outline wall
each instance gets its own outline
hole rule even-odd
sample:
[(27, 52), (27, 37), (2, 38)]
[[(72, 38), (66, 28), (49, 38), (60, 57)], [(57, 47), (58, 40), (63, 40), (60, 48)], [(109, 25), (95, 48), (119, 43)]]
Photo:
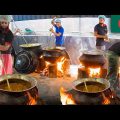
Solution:
[[(37, 34), (42, 35), (49, 35), (49, 30), (52, 26), (51, 23), (51, 19), (40, 19), (38, 20), (34, 20), (20, 21), (15, 22), (15, 23), (18, 27), (19, 28), (24, 32), (25, 27), (26, 28), (29, 28), (35, 31)], [(66, 18), (63, 18), (62, 21), (62, 26), (63, 26), (65, 30), (65, 33), (77, 32), (75, 31), (79, 32), (79, 19), (77, 18), (68, 18), (70, 19)], [(16, 27), (13, 22), (12, 25), (13, 31)]]
[[(54, 16), (56, 16), (62, 18), (67, 18), (74, 17), (72, 18), (79, 17), (96, 17), (99, 15), (13, 15), (13, 19), (16, 21), (30, 20), (43, 19), (50, 19)], [(110, 15), (106, 15), (106, 17), (110, 17)]]
[[(71, 64), (79, 64), (79, 57), (81, 54), (83, 50), (88, 50), (95, 49), (95, 45), (96, 41), (94, 36), (93, 34), (94, 30), (94, 26), (98, 23), (98, 18), (96, 17), (83, 17), (81, 18), (62, 18), (62, 24), (65, 30), (65, 35), (64, 33), (65, 39), (65, 46), (66, 50), (69, 54), (71, 59)], [(17, 26), (24, 32), (25, 27), (26, 28), (29, 28), (35, 31), (36, 33), (36, 35), (30, 36), (31, 35), (26, 35), (25, 37), (28, 42), (38, 42), (42, 44), (43, 48), (46, 47), (52, 47), (54, 46), (55, 38), (54, 36), (50, 36), (50, 32), (49, 31), (50, 27), (52, 27), (51, 23), (51, 19), (38, 19), (36, 20), (18, 21), (16, 21)], [(106, 43), (107, 50), (113, 43), (119, 42), (120, 40), (120, 34), (114, 34), (110, 32), (110, 18), (106, 18), (106, 23), (108, 27), (109, 33), (109, 38), (111, 39), (111, 43)], [(22, 37), (18, 35), (18, 37), (17, 35), (14, 42), (14, 46), (16, 49), (16, 51), (19, 51), (19, 45), (25, 43)], [(12, 27), (15, 28), (14, 24), (12, 22)]]
[[(84, 17), (80, 18), (76, 17), (78, 18), (61, 18), (62, 22), (62, 26), (63, 26), (65, 30), (65, 34), (63, 35), (67, 36), (71, 36), (69, 35), (75, 36), (86, 37), (84, 36), (94, 37), (93, 33), (94, 31), (94, 27), (98, 22), (98, 18), (96, 17)], [(37, 35), (46, 36), (50, 36), (50, 34), (49, 30), (52, 26), (51, 23), (51, 19), (36, 19), (38, 20), (33, 20), (17, 21), (15, 22), (18, 28), (20, 28), (24, 34), (24, 30), (25, 28), (29, 28), (33, 30), (34, 30)], [(120, 39), (120, 33), (111, 33), (110, 26), (110, 18), (106, 18), (105, 24), (106, 23), (108, 27), (108, 34), (109, 38), (114, 39)], [(9, 25), (11, 25), (12, 32), (13, 31), (17, 28), (16, 27), (13, 22)]]

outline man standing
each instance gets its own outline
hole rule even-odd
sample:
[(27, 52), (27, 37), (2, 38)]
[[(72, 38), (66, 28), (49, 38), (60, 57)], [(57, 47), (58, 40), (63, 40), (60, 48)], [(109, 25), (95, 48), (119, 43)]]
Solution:
[(64, 42), (64, 36), (63, 38), (64, 30), (64, 29), (61, 24), (61, 20), (59, 19), (54, 18), (51, 22), (51, 23), (55, 28), (55, 32), (52, 27), (50, 30), (53, 34), (54, 34), (56, 38), (56, 43), (55, 41), (56, 46), (63, 46)]
[(109, 42), (109, 40), (107, 34), (108, 33), (107, 26), (108, 25), (104, 24), (105, 20), (106, 17), (103, 15), (99, 15), (98, 18), (99, 18), (99, 22), (94, 28), (94, 34), (96, 37), (96, 48), (101, 50), (105, 50), (105, 42)]
[(11, 20), (11, 15), (0, 15), (0, 59), (1, 63), (0, 68), (0, 75), (11, 74), (13, 74), (13, 60), (11, 54), (12, 46), (12, 42), (14, 38), (14, 36), (12, 32), (9, 27)]

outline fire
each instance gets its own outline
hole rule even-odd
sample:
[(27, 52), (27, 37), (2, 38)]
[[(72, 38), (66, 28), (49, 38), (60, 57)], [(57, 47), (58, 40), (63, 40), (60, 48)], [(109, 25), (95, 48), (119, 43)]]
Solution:
[[(54, 65), (58, 66), (57, 67), (57, 77), (61, 77), (65, 74), (63, 73), (67, 71), (65, 71), (66, 69), (65, 70), (66, 66), (65, 64), (64, 64), (66, 60), (66, 59), (67, 58), (63, 57), (59, 59), (58, 59)], [(46, 65), (45, 69), (41, 72), (41, 75), (46, 76), (50, 75), (49, 74), (49, 66), (53, 64), (52, 63), (48, 61), (45, 61), (45, 67)]]
[(120, 66), (119, 68), (119, 72), (118, 72), (120, 75)]
[(114, 98), (113, 92), (110, 96), (110, 98)]
[(111, 95), (110, 93), (109, 98), (113, 99), (115, 95), (115, 92), (113, 91), (111, 91)]
[(100, 67), (98, 68), (88, 68), (89, 72), (89, 76), (92, 77), (100, 77), (100, 73), (101, 69)]
[(46, 66), (47, 68), (50, 64), (50, 62), (46, 61), (45, 64), (46, 62)]
[(40, 57), (41, 58), (43, 58), (42, 54)]
[(29, 99), (29, 103), (26, 104), (28, 105), (36, 105), (37, 103), (35, 99), (31, 96), (29, 92), (27, 92), (27, 93)]
[(105, 96), (103, 92), (102, 94), (103, 98), (103, 100), (102, 104), (105, 105), (109, 105), (110, 103), (110, 99)]
[(80, 61), (79, 68), (84, 68), (85, 67)]
[(109, 105), (110, 104), (110, 100), (107, 98), (106, 97), (102, 103), (104, 105)]
[(48, 76), (48, 70), (50, 63), (51, 62), (45, 61), (45, 66), (46, 66), (44, 70), (42, 71), (41, 75), (43, 75), (46, 76), (44, 75)]
[(64, 105), (75, 105), (76, 104), (71, 94), (67, 94), (66, 92), (67, 92), (62, 86), (60, 89), (60, 98), (63, 106)]
[(63, 65), (66, 59), (67, 58), (63, 57), (57, 62), (57, 70), (61, 72), (62, 74), (64, 72), (63, 67)]

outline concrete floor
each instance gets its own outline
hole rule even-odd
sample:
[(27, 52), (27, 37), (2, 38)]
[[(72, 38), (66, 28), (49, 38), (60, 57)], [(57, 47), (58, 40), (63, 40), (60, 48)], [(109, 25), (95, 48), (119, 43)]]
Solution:
[(39, 93), (39, 97), (38, 104), (38, 106), (40, 101), (39, 100), (42, 100), (43, 103), (45, 103), (45, 105), (61, 105), (60, 97), (59, 93), (60, 89), (60, 87), (64, 87), (66, 90), (70, 90), (72, 87), (72, 83), (75, 79), (75, 77), (71, 77), (59, 78), (55, 78), (39, 77), (41, 76), (37, 73), (31, 73), (33, 74), (29, 74), (29, 76), (35, 77), (38, 83), (37, 86)]

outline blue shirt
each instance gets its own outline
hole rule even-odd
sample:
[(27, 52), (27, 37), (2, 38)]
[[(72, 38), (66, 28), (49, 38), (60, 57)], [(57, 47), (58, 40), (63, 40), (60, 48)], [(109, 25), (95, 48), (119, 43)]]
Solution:
[(60, 36), (56, 36), (56, 46), (62, 46), (64, 43), (64, 36), (63, 38), (64, 29), (61, 25), (61, 27), (57, 27), (55, 24), (56, 32), (57, 33), (61, 33), (61, 35)]
[[(104, 23), (102, 27), (100, 24), (97, 24), (94, 29), (94, 32), (97, 32), (99, 35), (103, 35), (107, 34), (108, 29), (107, 31), (107, 25), (105, 24)], [(96, 41), (96, 46), (101, 46), (105, 45), (105, 42), (103, 38), (97, 38)]]

